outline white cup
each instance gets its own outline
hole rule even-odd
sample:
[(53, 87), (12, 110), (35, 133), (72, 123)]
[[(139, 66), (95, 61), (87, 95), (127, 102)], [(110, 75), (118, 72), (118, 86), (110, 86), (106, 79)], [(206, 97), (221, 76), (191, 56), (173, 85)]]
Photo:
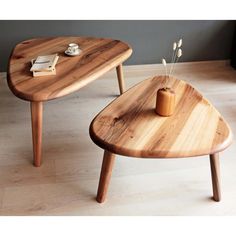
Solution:
[(77, 52), (79, 48), (78, 44), (74, 43), (70, 43), (68, 48), (67, 51), (71, 54), (76, 53)]

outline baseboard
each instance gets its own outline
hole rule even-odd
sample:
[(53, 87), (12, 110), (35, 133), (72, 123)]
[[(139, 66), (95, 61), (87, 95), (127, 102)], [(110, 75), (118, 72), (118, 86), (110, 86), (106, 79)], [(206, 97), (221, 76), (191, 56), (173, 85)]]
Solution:
[[(175, 69), (177, 70), (182, 69), (186, 69), (197, 70), (202, 69), (200, 70), (215, 68), (213, 69), (228, 66), (230, 65), (230, 60), (216, 60), (212, 61), (206, 61), (186, 62), (179, 62), (175, 65)], [(139, 65), (126, 65), (123, 67), (125, 73), (135, 73), (140, 72), (144, 73), (149, 72), (162, 71), (163, 74), (165, 71), (162, 64), (143, 64)], [(6, 79), (6, 72), (0, 72), (0, 78), (2, 79)], [(114, 70), (110, 71), (105, 75), (110, 76), (110, 73), (114, 73)], [(168, 66), (171, 66), (171, 64), (168, 64)]]
[[(217, 67), (226, 66), (230, 65), (230, 60), (212, 60), (210, 61), (204, 61), (186, 62), (180, 62), (176, 63), (175, 68), (182, 69), (180, 68), (185, 68), (193, 66), (199, 66), (208, 68), (210, 66)], [(155, 70), (160, 69), (158, 70), (163, 70), (163, 66), (160, 62), (160, 64), (151, 64), (133, 65), (127, 65), (126, 64), (125, 69), (130, 71), (135, 70), (135, 71), (140, 70)], [(167, 65), (171, 66), (171, 62)]]

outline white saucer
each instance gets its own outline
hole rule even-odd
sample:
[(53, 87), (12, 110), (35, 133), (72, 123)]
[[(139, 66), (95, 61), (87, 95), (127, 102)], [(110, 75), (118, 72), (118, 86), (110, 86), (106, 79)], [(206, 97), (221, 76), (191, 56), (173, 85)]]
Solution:
[(70, 53), (67, 49), (65, 52), (66, 55), (71, 56), (76, 56), (80, 54), (81, 52), (80, 48), (79, 50), (78, 48), (77, 52), (73, 53)]

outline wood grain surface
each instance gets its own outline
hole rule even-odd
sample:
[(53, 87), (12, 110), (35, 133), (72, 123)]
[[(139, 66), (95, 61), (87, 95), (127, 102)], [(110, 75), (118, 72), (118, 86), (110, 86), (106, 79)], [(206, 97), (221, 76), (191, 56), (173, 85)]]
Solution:
[[(190, 85), (183, 81), (173, 78), (167, 79), (163, 76), (158, 76), (143, 81), (126, 92), (110, 104), (100, 113), (95, 118), (90, 126), (90, 135), (93, 141), (100, 147), (113, 153), (128, 156), (154, 158), (164, 158), (185, 157), (198, 156), (217, 153), (223, 150), (231, 144), (232, 140), (232, 133), (230, 128), (218, 111), (194, 88)], [(166, 86), (174, 89), (176, 96), (176, 106), (174, 114), (169, 117), (164, 117), (158, 116), (155, 112), (156, 93), (158, 89)]]
[(117, 65), (116, 69), (118, 81), (120, 92), (120, 94), (123, 94), (125, 91), (124, 77), (123, 75), (122, 64), (118, 66)]
[(212, 180), (213, 196), (213, 198), (215, 201), (219, 201), (221, 200), (221, 196), (220, 179), (220, 168), (219, 159), (219, 155), (217, 152), (216, 154), (212, 154), (211, 153), (210, 158), (211, 174)]
[(108, 193), (108, 188), (112, 173), (112, 171), (115, 159), (115, 154), (109, 152), (105, 150), (104, 153), (102, 166), (99, 183), (96, 200), (100, 203), (104, 202), (106, 197), (107, 191)]
[(42, 102), (31, 102), (31, 118), (32, 134), (33, 150), (34, 160), (34, 164), (37, 168), (38, 167), (41, 165), (41, 157), (42, 149), (41, 151), (42, 143), (42, 131), (43, 113), (43, 106)]
[[(18, 44), (14, 49), (10, 58), (8, 69), (8, 84), (13, 93), (19, 98), (30, 101), (45, 101), (60, 97), (71, 93), (79, 89), (102, 75), (114, 67), (118, 66), (130, 56), (133, 50), (125, 43), (118, 40), (110, 39), (86, 37), (55, 37), (53, 38), (43, 38), (27, 40)], [(55, 53), (59, 54), (59, 60), (56, 66), (56, 75), (35, 78), (34, 79), (30, 70), (31, 65), (30, 61), (40, 55), (56, 54)], [(78, 43), (82, 52), (79, 56), (73, 57), (65, 56), (64, 51), (68, 48), (68, 43)]]

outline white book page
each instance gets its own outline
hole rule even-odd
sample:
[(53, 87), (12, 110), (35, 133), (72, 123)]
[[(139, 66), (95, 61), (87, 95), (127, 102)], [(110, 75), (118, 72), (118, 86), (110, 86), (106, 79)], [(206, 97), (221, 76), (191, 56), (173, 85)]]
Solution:
[(55, 63), (54, 63), (57, 58), (57, 54), (52, 54), (54, 55), (49, 55), (41, 56), (37, 57), (37, 58), (34, 63), (30, 70), (31, 71), (43, 71), (52, 70)]

